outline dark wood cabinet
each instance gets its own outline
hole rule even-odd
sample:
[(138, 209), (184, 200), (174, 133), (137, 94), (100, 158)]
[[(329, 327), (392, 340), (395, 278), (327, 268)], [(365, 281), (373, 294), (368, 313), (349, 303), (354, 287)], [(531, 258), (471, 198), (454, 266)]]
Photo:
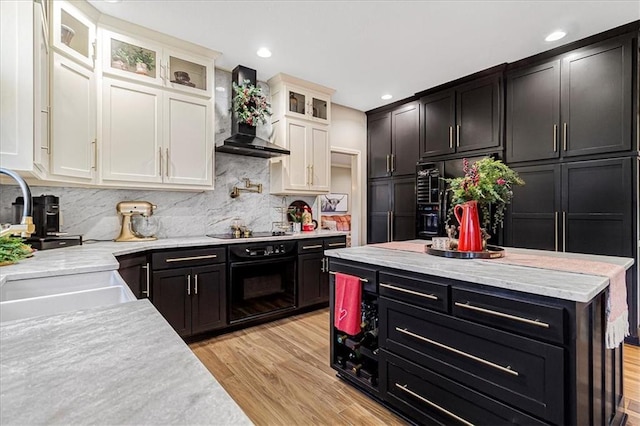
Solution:
[(368, 243), (375, 243), (413, 239), (416, 235), (415, 180), (414, 176), (398, 178), (389, 178), (370, 181), (368, 199), (369, 206), (368, 211)]
[(421, 114), (420, 131), (420, 154), (422, 158), (430, 158), (443, 155), (501, 147), (502, 99), (502, 77), (500, 72), (486, 77), (483, 77), (437, 93), (426, 95), (420, 99)]
[(560, 115), (560, 61), (556, 60), (539, 65), (509, 73), (506, 80), (507, 101), (506, 122), (506, 162), (512, 162), (556, 158), (560, 155), (558, 142)]
[(369, 178), (375, 178), (406, 175), (411, 175), (415, 173), (415, 166), (419, 158), (419, 124), (420, 110), (417, 102), (412, 102), (388, 111), (368, 116), (368, 172)]
[(629, 150), (631, 146), (632, 92), (632, 39), (628, 35), (596, 44), (573, 52), (565, 56), (562, 61), (561, 108), (563, 139), (563, 156), (573, 156)]
[(222, 247), (164, 251), (151, 254), (153, 271), (151, 291), (153, 304), (180, 336), (184, 337), (220, 328), (227, 325), (226, 305), (226, 249)]
[(329, 299), (329, 271), (328, 258), (325, 257), (324, 250), (343, 248), (346, 247), (346, 236), (340, 236), (323, 239), (305, 240), (299, 242), (298, 247), (297, 271), (298, 289), (298, 308), (328, 303)]
[(629, 257), (634, 257), (633, 240), (630, 236), (632, 228), (633, 203), (632, 158), (627, 158), (585, 161), (555, 165), (514, 168), (526, 182), (525, 186), (514, 187), (514, 196), (507, 218), (507, 244), (517, 247)]
[(507, 76), (506, 157), (508, 162), (528, 161), (606, 153), (630, 150), (632, 138), (632, 37), (622, 36), (569, 52), (559, 59), (554, 60), (509, 72)]
[(133, 255), (118, 256), (119, 267), (118, 271), (120, 275), (124, 280), (132, 291), (136, 298), (141, 299), (150, 297), (150, 272), (148, 258), (146, 254), (131, 254)]

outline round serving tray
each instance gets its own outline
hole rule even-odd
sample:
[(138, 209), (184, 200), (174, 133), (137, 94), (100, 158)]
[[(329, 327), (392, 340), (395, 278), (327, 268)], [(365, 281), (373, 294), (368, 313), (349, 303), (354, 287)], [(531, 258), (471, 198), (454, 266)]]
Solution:
[(488, 245), (487, 250), (479, 252), (463, 252), (455, 250), (444, 250), (431, 248), (431, 246), (427, 244), (426, 253), (437, 256), (460, 259), (491, 259), (504, 257), (506, 251), (502, 248), (497, 246)]

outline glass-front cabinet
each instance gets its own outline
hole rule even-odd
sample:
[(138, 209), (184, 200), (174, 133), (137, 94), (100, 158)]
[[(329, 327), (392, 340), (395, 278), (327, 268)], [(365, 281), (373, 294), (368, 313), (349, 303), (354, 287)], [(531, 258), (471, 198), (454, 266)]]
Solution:
[(286, 115), (293, 117), (309, 119), (320, 122), (329, 122), (330, 118), (330, 97), (322, 94), (288, 85), (286, 87)]
[(51, 2), (52, 12), (51, 38), (53, 47), (65, 55), (70, 57), (93, 70), (95, 64), (96, 48), (96, 27), (95, 23), (72, 4), (64, 1)]
[(180, 52), (170, 50), (158, 45), (107, 30), (102, 30), (102, 39), (104, 44), (103, 53), (103, 73), (170, 88), (192, 94), (210, 97), (213, 66), (211, 61)]

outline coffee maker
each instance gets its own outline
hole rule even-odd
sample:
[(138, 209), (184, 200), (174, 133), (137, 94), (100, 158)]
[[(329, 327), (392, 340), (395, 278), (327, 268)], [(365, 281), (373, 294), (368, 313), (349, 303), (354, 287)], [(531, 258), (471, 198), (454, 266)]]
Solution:
[[(60, 212), (59, 197), (51, 195), (42, 195), (40, 196), (32, 197), (33, 203), (33, 211), (32, 216), (35, 227), (35, 231), (25, 242), (32, 246), (32, 248), (41, 250), (45, 249), (72, 246), (82, 244), (82, 236), (71, 236), (60, 232), (61, 218)], [(17, 197), (15, 202), (12, 204), (14, 208), (14, 222), (21, 214), (24, 203), (24, 197)]]

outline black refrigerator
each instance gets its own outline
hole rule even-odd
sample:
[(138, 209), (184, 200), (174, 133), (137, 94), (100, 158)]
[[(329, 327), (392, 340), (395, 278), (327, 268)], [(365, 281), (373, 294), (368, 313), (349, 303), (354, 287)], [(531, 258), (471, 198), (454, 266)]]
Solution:
[[(458, 223), (453, 215), (447, 221), (452, 199), (447, 189), (446, 179), (464, 176), (463, 165), (463, 158), (450, 160), (430, 162), (426, 161), (417, 164), (416, 175), (416, 234), (419, 239), (429, 239), (436, 236), (446, 236), (445, 226)], [(474, 157), (466, 157), (470, 165), (488, 155)], [(498, 236), (493, 236), (490, 241), (491, 244), (498, 244)], [(495, 159), (501, 159), (497, 153), (489, 156)]]

